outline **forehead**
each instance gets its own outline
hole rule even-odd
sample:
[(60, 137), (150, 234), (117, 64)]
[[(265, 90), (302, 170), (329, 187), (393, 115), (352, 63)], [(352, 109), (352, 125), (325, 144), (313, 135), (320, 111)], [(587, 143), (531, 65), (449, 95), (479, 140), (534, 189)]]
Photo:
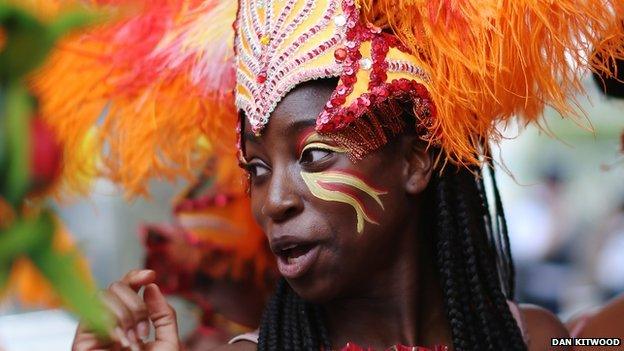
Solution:
[[(315, 125), (316, 117), (321, 113), (323, 108), (330, 97), (335, 87), (335, 82), (328, 80), (315, 80), (298, 85), (292, 90), (279, 102), (274, 111), (269, 118), (269, 122), (261, 132), (259, 139), (269, 138), (273, 136), (277, 136), (288, 137), (289, 135), (284, 133), (295, 131), (292, 129), (303, 129), (306, 127)], [(247, 136), (251, 130), (251, 125), (246, 117), (243, 124)]]

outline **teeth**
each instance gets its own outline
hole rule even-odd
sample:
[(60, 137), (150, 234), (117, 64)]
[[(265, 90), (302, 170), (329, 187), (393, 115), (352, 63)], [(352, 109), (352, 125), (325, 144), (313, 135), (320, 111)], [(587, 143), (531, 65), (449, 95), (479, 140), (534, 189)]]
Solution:
[(297, 244), (292, 244), (292, 245), (284, 247), (282, 250), (283, 251), (289, 250), (294, 248), (298, 246)]

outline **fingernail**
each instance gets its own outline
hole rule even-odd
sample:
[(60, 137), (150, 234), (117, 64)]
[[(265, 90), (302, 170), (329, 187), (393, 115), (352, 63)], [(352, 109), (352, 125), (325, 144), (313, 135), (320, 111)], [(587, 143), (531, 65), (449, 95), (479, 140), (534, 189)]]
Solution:
[(116, 327), (115, 330), (115, 332), (117, 336), (123, 347), (130, 347), (130, 343), (129, 341), (120, 327)]
[(149, 326), (147, 322), (145, 321), (141, 321), (137, 326), (137, 332), (140, 338), (141, 337), (143, 339), (147, 338), (149, 335)]
[(129, 340), (131, 344), (136, 344), (138, 341), (136, 334), (131, 328), (130, 330), (128, 330), (126, 335), (127, 335)]

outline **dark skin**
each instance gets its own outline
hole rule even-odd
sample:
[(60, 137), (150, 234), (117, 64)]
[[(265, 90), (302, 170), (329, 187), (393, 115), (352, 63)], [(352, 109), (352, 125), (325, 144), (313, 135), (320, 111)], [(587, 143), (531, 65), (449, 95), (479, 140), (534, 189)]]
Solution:
[[(451, 336), (443, 305), (442, 294), (433, 265), (434, 261), (421, 239), (418, 214), (422, 195), (432, 175), (433, 158), (424, 149), (416, 136), (404, 135), (356, 163), (351, 162), (346, 155), (319, 151), (314, 155), (300, 155), (296, 154), (298, 136), (306, 128), (297, 128), (295, 123), (312, 124), (333, 90), (332, 86), (322, 82), (313, 82), (298, 86), (284, 98), (273, 113), (269, 124), (259, 138), (248, 134), (245, 139), (245, 157), (252, 165), (252, 211), (271, 242), (284, 233), (318, 237), (324, 252), (308, 274), (288, 282), (301, 297), (324, 306), (333, 345), (344, 345), (349, 341), (383, 350), (395, 344), (420, 345), (451, 344)], [(330, 202), (314, 197), (301, 179), (300, 170), (321, 171), (332, 168), (355, 169), (375, 180), (375, 184), (389, 190), (383, 197), (384, 207), (379, 225), (367, 224), (362, 235), (355, 233), (353, 209), (343, 203)], [(521, 307), (529, 333), (533, 334), (529, 350), (546, 350), (551, 337), (563, 337), (568, 334), (561, 323), (550, 313), (534, 306)], [(241, 342), (218, 350), (255, 350), (255, 344)], [(251, 130), (247, 122), (244, 130)]]
[[(339, 348), (349, 341), (381, 351), (396, 344), (431, 346), (438, 344), (451, 345), (451, 337), (431, 253), (426, 248), (426, 236), (421, 233), (420, 207), (424, 205), (422, 195), (432, 175), (433, 158), (422, 146), (417, 136), (403, 135), (356, 163), (352, 162), (346, 154), (320, 149), (309, 149), (302, 153), (298, 151), (302, 136), (313, 128), (315, 120), (334, 88), (326, 82), (319, 81), (298, 85), (278, 105), (261, 136), (246, 135), (244, 143), (245, 155), (252, 178), (251, 193), (253, 214), (265, 232), (272, 248), (280, 258), (279, 243), (286, 237), (313, 243), (319, 254), (308, 269), (287, 282), (304, 299), (324, 306), (332, 344)], [(371, 206), (379, 224), (365, 223), (363, 233), (357, 234), (355, 210), (342, 202), (324, 200), (314, 195), (304, 181), (300, 172), (318, 173), (332, 170), (355, 170), (376, 187), (388, 192), (380, 197), (385, 209)], [(547, 350), (551, 337), (566, 337), (567, 331), (555, 317), (541, 309), (530, 308), (522, 312), (532, 341), (528, 350)], [(217, 350), (256, 350), (256, 345), (249, 342), (239, 342)], [(373, 200), (366, 197), (365, 204), (371, 205)], [(249, 131), (251, 126), (246, 122), (244, 130)], [(77, 347), (73, 350), (91, 350)]]
[[(333, 89), (331, 85), (317, 82), (303, 85), (286, 96), (273, 113), (270, 123), (260, 137), (245, 134), (245, 153), (252, 179), (251, 192), (253, 213), (272, 244), (285, 235), (301, 236), (308, 240), (318, 241), (321, 248), (320, 257), (308, 273), (295, 279), (288, 279), (289, 285), (305, 300), (324, 305), (334, 345), (344, 345), (349, 341), (382, 349), (399, 342), (407, 345), (444, 343), (449, 344), (451, 339), (445, 319), (439, 288), (432, 278), (432, 270), (419, 270), (421, 256), (415, 254), (421, 245), (418, 241), (419, 219), (420, 195), (428, 183), (432, 170), (432, 160), (414, 136), (401, 137), (356, 163), (352, 162), (346, 154), (320, 150), (309, 151), (297, 156), (297, 144), (302, 134), (313, 128), (317, 110), (327, 101)], [(356, 233), (354, 210), (346, 204), (319, 199), (312, 194), (300, 175), (300, 171), (321, 172), (335, 169), (356, 170), (389, 192), (381, 197), (385, 210), (379, 209), (379, 225), (366, 223), (363, 234)], [(429, 316), (426, 328), (421, 328), (421, 316)], [(417, 284), (420, 278), (429, 284)], [(244, 129), (250, 130), (248, 122)], [(432, 323), (440, 328), (431, 328)]]

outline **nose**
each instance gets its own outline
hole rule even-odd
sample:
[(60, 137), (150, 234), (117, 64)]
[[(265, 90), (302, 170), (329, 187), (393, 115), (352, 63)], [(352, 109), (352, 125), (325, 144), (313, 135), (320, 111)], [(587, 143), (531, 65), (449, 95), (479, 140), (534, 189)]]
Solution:
[(302, 212), (303, 208), (303, 200), (297, 192), (296, 180), (292, 177), (297, 176), (286, 169), (279, 170), (274, 169), (270, 182), (267, 196), (262, 208), (262, 214), (266, 216), (276, 223), (287, 221)]

